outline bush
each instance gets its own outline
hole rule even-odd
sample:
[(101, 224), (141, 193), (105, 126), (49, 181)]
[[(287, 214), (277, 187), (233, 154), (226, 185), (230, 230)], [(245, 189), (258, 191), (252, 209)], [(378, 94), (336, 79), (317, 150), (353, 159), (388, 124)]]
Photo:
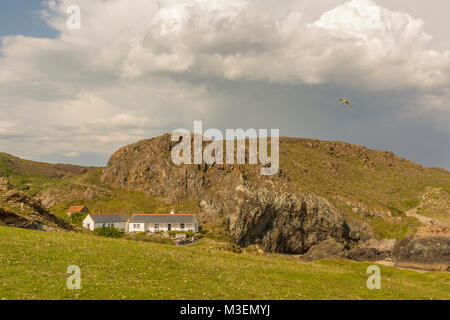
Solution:
[(230, 244), (227, 248), (226, 250), (234, 253), (242, 253), (242, 249), (238, 246), (234, 244)]
[(88, 214), (88, 213), (79, 212), (75, 212), (71, 214), (71, 220), (72, 224), (81, 226), (82, 225), (82, 221), (85, 219)]
[(102, 227), (94, 230), (96, 234), (103, 237), (116, 238), (121, 238), (124, 234), (124, 232), (113, 227)]
[(194, 234), (192, 232), (188, 231), (168, 231), (168, 234), (171, 236), (175, 236), (177, 234), (186, 234), (186, 237), (189, 238), (193, 236)]

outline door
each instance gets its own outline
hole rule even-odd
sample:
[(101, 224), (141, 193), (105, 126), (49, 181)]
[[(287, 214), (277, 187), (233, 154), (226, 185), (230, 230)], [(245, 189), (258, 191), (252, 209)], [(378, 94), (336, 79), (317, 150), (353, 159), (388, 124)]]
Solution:
[(171, 231), (171, 224), (168, 224), (168, 231)]

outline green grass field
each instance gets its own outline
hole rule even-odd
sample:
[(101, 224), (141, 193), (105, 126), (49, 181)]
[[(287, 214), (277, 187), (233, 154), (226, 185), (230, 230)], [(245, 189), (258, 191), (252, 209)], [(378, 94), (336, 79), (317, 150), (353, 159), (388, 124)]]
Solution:
[[(367, 276), (366, 269), (370, 264), (344, 260), (309, 263), (300, 262), (290, 257), (275, 255), (262, 256), (232, 253), (222, 249), (227, 245), (207, 239), (188, 247), (102, 238), (87, 234), (49, 233), (12, 228), (0, 227), (0, 299), (284, 299), (450, 299), (450, 274), (441, 272), (423, 273), (381, 266), (381, 290), (367, 290), (366, 285)], [(66, 288), (66, 281), (69, 276), (66, 271), (71, 264), (81, 267), (81, 290), (70, 290)]]

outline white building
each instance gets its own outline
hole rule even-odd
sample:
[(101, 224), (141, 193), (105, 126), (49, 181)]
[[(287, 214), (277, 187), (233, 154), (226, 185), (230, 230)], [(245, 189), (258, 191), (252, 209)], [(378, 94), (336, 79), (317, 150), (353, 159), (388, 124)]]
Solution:
[(119, 214), (89, 214), (83, 221), (83, 227), (87, 229), (94, 230), (103, 227), (111, 227), (128, 232), (156, 232), (179, 231), (189, 231), (194, 233), (198, 233), (198, 221), (196, 216), (192, 214), (172, 214), (137, 214), (133, 215)]
[(198, 224), (197, 217), (192, 214), (135, 214), (129, 221), (129, 232), (155, 232), (162, 231), (160, 232), (173, 231), (188, 231), (196, 233), (198, 232)]
[(103, 227), (113, 227), (119, 230), (123, 230), (124, 232), (128, 232), (128, 221), (130, 218), (130, 216), (126, 214), (90, 214), (84, 219), (82, 224), (84, 228), (92, 230)]

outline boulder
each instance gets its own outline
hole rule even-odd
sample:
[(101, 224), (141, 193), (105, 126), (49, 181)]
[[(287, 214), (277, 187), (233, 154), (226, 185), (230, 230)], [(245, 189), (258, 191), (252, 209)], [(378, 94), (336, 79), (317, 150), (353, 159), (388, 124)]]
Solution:
[(300, 260), (305, 261), (314, 261), (326, 259), (333, 259), (338, 258), (345, 257), (344, 245), (340, 243), (333, 239), (330, 239), (315, 245), (310, 248), (307, 253), (299, 257)]
[(434, 237), (430, 236), (431, 237), (411, 237), (405, 238), (396, 243), (393, 253), (393, 258), (396, 263), (411, 263), (431, 265), (435, 264), (447, 266), (447, 269), (450, 269), (450, 237), (446, 236), (438, 236)]

